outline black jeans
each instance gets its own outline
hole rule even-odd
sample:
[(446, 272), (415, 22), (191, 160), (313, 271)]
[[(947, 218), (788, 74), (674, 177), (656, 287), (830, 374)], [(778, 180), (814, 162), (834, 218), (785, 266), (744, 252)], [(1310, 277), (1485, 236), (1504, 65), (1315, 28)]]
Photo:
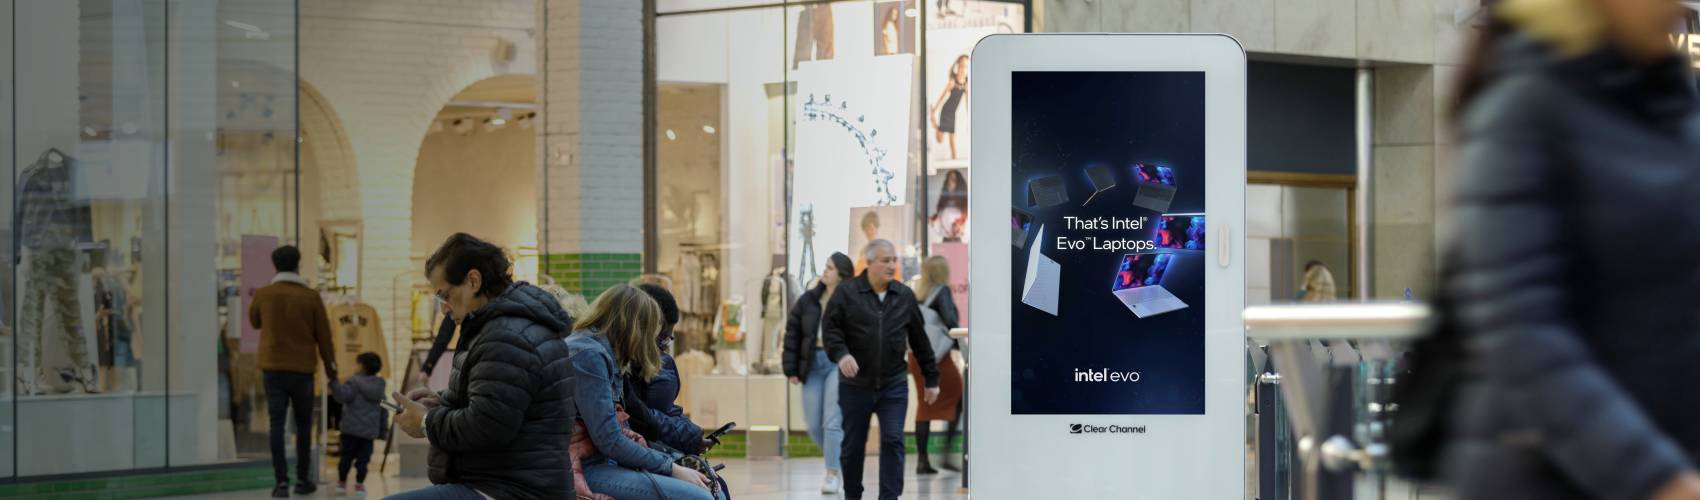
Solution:
[(338, 469), (338, 483), (345, 483), (351, 467), (357, 470), (356, 483), (363, 484), (367, 476), (369, 463), (374, 450), (374, 441), (370, 439), (341, 435), (340, 457)]
[(269, 440), (275, 477), (278, 483), (285, 483), (289, 481), (287, 460), (285, 448), (285, 422), (289, 407), (294, 406), (294, 419), (296, 434), (297, 480), (304, 482), (310, 479), (309, 471), (312, 461), (311, 441), (312, 429), (311, 421), (313, 409), (313, 375), (278, 371), (263, 371), (264, 389), (267, 397), (270, 426)]
[(860, 499), (864, 491), (862, 483), (866, 442), (870, 428), (870, 418), (877, 415), (880, 429), (879, 496), (880, 500), (895, 500), (902, 494), (904, 487), (905, 446), (904, 441), (904, 429), (908, 398), (907, 378), (889, 383), (886, 387), (877, 389), (840, 382), (839, 401), (843, 418), (844, 441), (841, 451), (841, 463), (846, 499)]

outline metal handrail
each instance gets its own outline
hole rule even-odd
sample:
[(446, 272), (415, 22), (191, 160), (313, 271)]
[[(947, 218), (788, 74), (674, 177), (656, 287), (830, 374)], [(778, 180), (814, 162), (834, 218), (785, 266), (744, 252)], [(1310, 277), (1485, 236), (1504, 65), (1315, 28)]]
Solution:
[(1243, 314), (1247, 338), (1267, 345), (1279, 373), (1259, 379), (1278, 384), (1293, 431), (1298, 438), (1297, 446), (1303, 465), (1303, 490), (1300, 497), (1311, 500), (1319, 499), (1317, 487), (1323, 471), (1372, 470), (1386, 458), (1387, 447), (1369, 432), (1354, 441), (1354, 432), (1342, 432), (1339, 422), (1328, 422), (1329, 396), (1326, 371), (1315, 360), (1310, 349), (1312, 340), (1356, 340), (1361, 347), (1379, 346), (1382, 351), (1389, 351), (1389, 344), (1418, 338), (1431, 312), (1427, 305), (1409, 303), (1354, 303), (1255, 306), (1246, 308)]
[(1419, 336), (1421, 326), (1430, 314), (1428, 305), (1412, 303), (1361, 303), (1357, 304), (1315, 304), (1252, 306), (1246, 308), (1243, 314), (1247, 336), (1257, 341), (1272, 342), (1295, 340), (1409, 340)]

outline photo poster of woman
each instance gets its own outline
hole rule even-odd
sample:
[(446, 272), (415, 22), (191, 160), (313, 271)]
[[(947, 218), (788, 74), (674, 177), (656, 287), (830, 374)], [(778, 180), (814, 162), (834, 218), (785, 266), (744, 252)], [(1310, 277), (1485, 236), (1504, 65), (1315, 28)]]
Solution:
[(955, 243), (968, 243), (968, 168), (937, 169), (934, 174), (928, 177), (928, 238), (930, 243), (950, 242)]
[(933, 169), (968, 166), (970, 127), (968, 103), (972, 86), (968, 80), (970, 54), (981, 39), (992, 34), (1024, 32), (1025, 13), (1022, 4), (977, 0), (924, 0), (929, 2), (926, 18), (927, 28), (925, 94), (928, 157)]
[(913, 235), (914, 226), (911, 222), (914, 216), (911, 207), (907, 205), (892, 205), (888, 206), (855, 207), (850, 209), (848, 225), (849, 229), (848, 240), (849, 246), (846, 252), (855, 264), (854, 274), (859, 275), (866, 269), (865, 247), (871, 242), (877, 239), (882, 239), (892, 242), (897, 249), (900, 262), (897, 271), (898, 278), (906, 280), (913, 276), (904, 271), (919, 272), (915, 266), (908, 266), (901, 264), (905, 257), (912, 257), (915, 253), (908, 248), (912, 238), (905, 235)]
[(874, 55), (879, 56), (914, 53), (918, 35), (916, 19), (919, 15), (915, 0), (903, 0), (901, 1), (879, 2), (874, 5), (873, 27)]

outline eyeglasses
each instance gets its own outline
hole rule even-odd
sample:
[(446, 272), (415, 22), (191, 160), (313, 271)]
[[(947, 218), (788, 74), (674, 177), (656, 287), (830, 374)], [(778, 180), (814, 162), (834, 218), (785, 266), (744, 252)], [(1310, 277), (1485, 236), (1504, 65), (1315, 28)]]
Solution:
[(448, 306), (448, 290), (452, 288), (435, 291), (433, 294), (434, 298), (440, 306)]

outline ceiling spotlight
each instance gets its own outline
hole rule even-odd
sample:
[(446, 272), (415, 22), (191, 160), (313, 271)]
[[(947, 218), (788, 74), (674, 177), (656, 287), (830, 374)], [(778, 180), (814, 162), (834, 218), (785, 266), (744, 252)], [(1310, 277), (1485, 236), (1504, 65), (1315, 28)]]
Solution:
[(667, 129), (664, 133), (668, 140), (676, 140), (677, 137), (675, 132), (671, 129)]
[(507, 120), (500, 117), (496, 117), (489, 120), (489, 124), (496, 126), (503, 126), (507, 124)]
[(716, 129), (709, 125), (704, 125), (702, 128), (703, 131), (708, 134), (716, 134)]

